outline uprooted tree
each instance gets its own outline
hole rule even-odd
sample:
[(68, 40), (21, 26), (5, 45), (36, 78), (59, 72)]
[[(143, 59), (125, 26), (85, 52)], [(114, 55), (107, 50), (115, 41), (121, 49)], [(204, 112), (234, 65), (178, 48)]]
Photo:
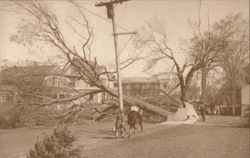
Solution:
[[(110, 72), (107, 71), (103, 72), (98, 72), (97, 68), (98, 66), (97, 59), (91, 56), (91, 46), (93, 39), (93, 30), (81, 6), (73, 1), (68, 1), (75, 9), (78, 16), (72, 17), (71, 21), (66, 22), (68, 23), (63, 23), (58, 17), (46, 4), (41, 1), (30, 0), (25, 2), (17, 1), (13, 1), (14, 6), (17, 7), (23, 11), (27, 18), (21, 22), (17, 29), (17, 32), (11, 36), (11, 40), (16, 42), (20, 44), (28, 45), (32, 45), (37, 42), (48, 45), (52, 46), (52, 48), (56, 48), (58, 52), (64, 56), (67, 60), (66, 65), (71, 65), (78, 74), (80, 79), (89, 84), (100, 89), (86, 93), (80, 93), (74, 96), (67, 98), (57, 100), (53, 100), (49, 102), (43, 103), (36, 103), (42, 105), (47, 105), (55, 103), (67, 102), (75, 100), (85, 96), (102, 92), (106, 92), (111, 95), (117, 97), (117, 91), (108, 87), (102, 80), (102, 76)], [(125, 105), (137, 105), (144, 109), (144, 110), (159, 114), (164, 117), (166, 117), (171, 113), (167, 111), (143, 101), (129, 96), (124, 96)], [(82, 43), (81, 46), (70, 43), (63, 31), (62, 27), (65, 27), (65, 25), (69, 26), (69, 27), (74, 34), (80, 38)], [(123, 67), (127, 66), (139, 58), (136, 56), (125, 60)]]

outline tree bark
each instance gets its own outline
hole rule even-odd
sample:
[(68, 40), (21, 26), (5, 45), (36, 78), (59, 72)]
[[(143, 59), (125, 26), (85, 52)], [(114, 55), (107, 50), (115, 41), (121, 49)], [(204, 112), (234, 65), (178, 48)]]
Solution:
[[(183, 85), (182, 82), (180, 82), (180, 91), (181, 91), (181, 96), (180, 95), (181, 103), (182, 103), (182, 107), (184, 107), (185, 108), (185, 101), (186, 101), (186, 88), (185, 88), (184, 82), (183, 82)], [(181, 80), (180, 80), (181, 81)]]
[(202, 101), (206, 101), (207, 97), (206, 88), (207, 90), (207, 81), (208, 69), (205, 67), (201, 69), (202, 73), (201, 80), (201, 86), (202, 90), (200, 98)]
[[(144, 110), (150, 112), (155, 113), (165, 118), (167, 118), (169, 114), (170, 116), (172, 113), (168, 111), (161, 108), (155, 106), (144, 101), (137, 98), (132, 98), (134, 97), (124, 95), (123, 102), (124, 100), (125, 106), (134, 106), (132, 105), (138, 106)], [(109, 92), (109, 94), (114, 96), (118, 96), (118, 92), (114, 90), (107, 87), (103, 87), (108, 94)]]
[[(143, 110), (155, 113), (163, 117), (167, 118), (168, 115), (172, 114), (171, 112), (167, 111), (155, 106), (137, 98), (135, 98), (128, 96), (124, 96), (123, 100), (124, 102), (128, 106), (136, 105), (143, 109)], [(89, 82), (94, 84), (92, 85), (96, 87), (97, 87), (101, 90), (100, 91), (106, 92), (111, 95), (117, 97), (118, 97), (118, 93), (117, 91), (106, 86), (100, 79), (101, 78), (96, 79), (92, 79), (95, 77), (91, 78), (89, 78)], [(80, 73), (85, 71), (87, 69), (81, 63), (81, 61), (75, 60), (71, 62), (75, 65), (78, 65), (78, 72)]]

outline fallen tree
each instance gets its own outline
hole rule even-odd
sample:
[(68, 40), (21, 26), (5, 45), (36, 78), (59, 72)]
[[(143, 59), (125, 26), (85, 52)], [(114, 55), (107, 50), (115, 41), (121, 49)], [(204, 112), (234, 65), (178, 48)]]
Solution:
[[(110, 72), (107, 71), (103, 72), (99, 72), (98, 67), (97, 59), (91, 57), (91, 44), (93, 40), (93, 30), (88, 21), (85, 15), (81, 6), (73, 1), (69, 1), (71, 5), (73, 5), (78, 14), (78, 15), (67, 22), (72, 31), (78, 36), (80, 41), (82, 42), (82, 46), (69, 44), (67, 39), (65, 35), (60, 27), (60, 21), (58, 20), (58, 16), (47, 7), (47, 3), (43, 3), (43, 1), (28, 0), (23, 2), (21, 1), (12, 1), (15, 7), (17, 7), (23, 11), (28, 18), (22, 21), (18, 27), (16, 32), (11, 36), (11, 40), (20, 44), (29, 45), (33, 45), (36, 41), (40, 44), (47, 44), (57, 49), (58, 52), (66, 58), (67, 62), (64, 67), (67, 67), (67, 65), (71, 65), (78, 74), (77, 78), (78, 77), (85, 82), (90, 85), (99, 88), (99, 90), (94, 91), (87, 93), (80, 93), (76, 95), (69, 98), (62, 99), (52, 100), (46, 103), (36, 103), (42, 105), (49, 105), (57, 103), (68, 102), (84, 97), (91, 94), (96, 94), (102, 92), (106, 92), (111, 95), (117, 97), (117, 91), (110, 88), (102, 81), (102, 77)], [(166, 117), (171, 113), (137, 98), (135, 98), (128, 96), (124, 96), (124, 101), (126, 106), (136, 105), (139, 106), (146, 111), (152, 112), (162, 116)], [(138, 55), (133, 56), (123, 62), (122, 68), (126, 67), (133, 62), (138, 59)]]

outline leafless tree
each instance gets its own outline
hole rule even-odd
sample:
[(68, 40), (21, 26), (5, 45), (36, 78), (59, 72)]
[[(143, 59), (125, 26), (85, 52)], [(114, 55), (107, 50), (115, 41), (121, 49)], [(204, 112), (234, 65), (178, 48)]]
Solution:
[[(197, 40), (193, 40), (194, 44), (198, 43), (202, 43), (207, 44), (203, 41), (211, 41), (212, 47), (214, 47), (214, 55), (215, 57), (214, 62), (212, 62), (201, 69), (201, 86), (202, 88), (201, 99), (205, 101), (206, 99), (206, 94), (207, 78), (211, 70), (215, 70), (217, 68), (222, 68), (226, 75), (226, 81), (229, 83), (232, 90), (232, 96), (236, 96), (235, 95), (235, 88), (237, 89), (236, 83), (239, 83), (240, 79), (244, 72), (242, 68), (246, 63), (249, 56), (248, 52), (249, 50), (249, 38), (248, 21), (243, 18), (241, 14), (227, 16), (223, 19), (215, 23), (209, 30), (202, 34), (199, 34)], [(232, 97), (230, 98), (236, 98)]]
[(218, 58), (218, 62), (220, 66), (224, 70), (225, 76), (225, 80), (229, 85), (231, 92), (230, 96), (232, 104), (236, 104), (235, 100), (237, 91), (237, 89), (241, 87), (241, 84), (245, 82), (246, 76), (249, 76), (248, 71), (245, 69), (249, 63), (249, 20), (244, 18), (243, 18), (241, 14), (235, 14), (237, 15), (232, 15), (228, 16), (224, 19), (215, 24), (214, 28), (216, 33), (218, 34), (219, 33), (223, 35), (226, 39), (227, 44), (227, 48), (221, 53), (219, 54)]
[(156, 18), (153, 23), (147, 23), (145, 27), (141, 31), (140, 35), (139, 40), (135, 41), (137, 42), (138, 49), (147, 49), (149, 53), (148, 54), (148, 58), (147, 69), (152, 69), (155, 65), (161, 61), (165, 61), (166, 64), (172, 66), (173, 70), (178, 78), (179, 79), (180, 95), (180, 99), (183, 106), (185, 106), (184, 101), (187, 101), (186, 94), (187, 90), (189, 87), (194, 74), (199, 70), (213, 64), (217, 59), (217, 54), (223, 51), (227, 46), (225, 43), (224, 37), (214, 33), (214, 38), (207, 32), (195, 34), (193, 38), (191, 38), (183, 54), (186, 58), (184, 64), (179, 64), (176, 55), (182, 52), (174, 52), (170, 47), (168, 43), (166, 31), (160, 22)]

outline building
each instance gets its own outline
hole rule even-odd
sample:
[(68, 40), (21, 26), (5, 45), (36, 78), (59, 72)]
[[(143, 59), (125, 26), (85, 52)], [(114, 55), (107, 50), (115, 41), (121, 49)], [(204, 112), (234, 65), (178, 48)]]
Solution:
[[(226, 82), (221, 88), (217, 96), (218, 96), (217, 101), (220, 106), (222, 113), (229, 115), (235, 115), (244, 116), (248, 108), (249, 100), (249, 91), (250, 77), (249, 70), (250, 66), (249, 63), (242, 65), (242, 73), (240, 77), (240, 79), (236, 80), (235, 89), (235, 95), (232, 95), (232, 89), (229, 83), (230, 82)], [(233, 101), (234, 99), (234, 104), (232, 103)]]
[(59, 66), (55, 65), (44, 65), (32, 64), (34, 65), (22, 66), (18, 66), (8, 67), (2, 70), (0, 74), (1, 78), (0, 79), (1, 85), (11, 87), (15, 87), (18, 98), (18, 103), (46, 102), (49, 99), (55, 99), (67, 94), (71, 91), (68, 85), (69, 80), (61, 76), (61, 70)]
[[(78, 73), (74, 68), (73, 66), (68, 66), (65, 71), (65, 73), (67, 77), (70, 81), (70, 87), (75, 90), (75, 93), (84, 92), (89, 92), (94, 90), (98, 90), (99, 88), (89, 84), (82, 80)], [(86, 99), (98, 103), (102, 103), (104, 100), (109, 98), (109, 96), (107, 93), (103, 92), (95, 94), (88, 96), (86, 96)], [(108, 74), (104, 73), (100, 78), (104, 84), (108, 87), (113, 87), (113, 82), (110, 82), (110, 77)], [(94, 70), (98, 73), (101, 73), (106, 72), (106, 67), (101, 65), (96, 65), (96, 70)]]
[[(170, 89), (174, 84), (173, 85), (173, 80), (169, 78), (162, 78), (162, 76), (156, 76), (156, 75), (152, 77), (142, 77), (124, 78), (122, 79), (123, 93), (126, 95), (130, 96), (139, 97), (143, 99), (147, 99), (157, 97), (159, 96), (163, 96), (166, 91)], [(117, 82), (114, 83), (114, 88), (117, 88), (118, 86)]]
[[(241, 88), (239, 85), (236, 89), (234, 98), (232, 96), (232, 91), (231, 87), (230, 87), (228, 82), (226, 82), (221, 88), (217, 96), (217, 102), (220, 106), (221, 114), (226, 115), (241, 115)], [(233, 105), (233, 101), (234, 99), (234, 104)]]
[(250, 116), (250, 84), (246, 84), (242, 87), (241, 92), (241, 117), (245, 118), (249, 118)]
[[(1, 85), (4, 85), (10, 87), (16, 87), (18, 94), (19, 98), (21, 98), (23, 102), (43, 102), (49, 101), (45, 98), (52, 99), (58, 99), (67, 97), (71, 96), (80, 92), (86, 92), (97, 89), (99, 89), (86, 83), (82, 80), (80, 78), (74, 70), (72, 66), (67, 67), (65, 72), (57, 65), (42, 65), (34, 64), (36, 65), (22, 66), (15, 66), (6, 68), (1, 71), (0, 76), (0, 81)], [(87, 99), (93, 100), (94, 102), (101, 103), (105, 98), (107, 94), (103, 93), (98, 93), (98, 94), (91, 96)], [(7, 95), (11, 92), (2, 89), (0, 92), (0, 101), (5, 102), (9, 97), (14, 95)], [(107, 75), (103, 75), (101, 78), (108, 87), (109, 83), (109, 79)], [(105, 66), (97, 66), (98, 71), (101, 72), (105, 71)]]

